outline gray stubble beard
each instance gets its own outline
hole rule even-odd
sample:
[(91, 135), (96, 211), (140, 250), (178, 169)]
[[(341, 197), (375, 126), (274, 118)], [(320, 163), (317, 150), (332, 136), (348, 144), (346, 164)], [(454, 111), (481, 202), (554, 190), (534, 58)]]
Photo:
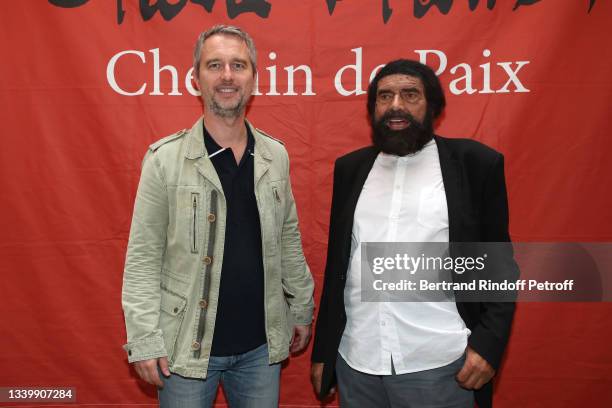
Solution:
[(204, 104), (208, 110), (217, 116), (224, 118), (235, 118), (241, 115), (244, 111), (246, 107), (248, 100), (247, 98), (242, 97), (236, 105), (236, 106), (229, 108), (225, 108), (221, 106), (212, 98), (209, 100), (204, 100)]

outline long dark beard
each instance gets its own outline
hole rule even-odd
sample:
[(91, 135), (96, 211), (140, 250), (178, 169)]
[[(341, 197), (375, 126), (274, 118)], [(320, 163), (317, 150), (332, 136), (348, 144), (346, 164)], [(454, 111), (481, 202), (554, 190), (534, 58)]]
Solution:
[[(397, 110), (389, 110), (377, 120), (372, 118), (371, 122), (372, 130), (372, 140), (375, 147), (386, 153), (401, 156), (415, 153), (421, 150), (433, 137), (433, 121), (431, 118), (431, 114), (428, 110), (422, 123), (418, 121), (408, 112)], [(386, 122), (391, 119), (402, 119), (408, 121), (410, 125), (408, 128), (400, 130), (393, 130), (388, 127)]]

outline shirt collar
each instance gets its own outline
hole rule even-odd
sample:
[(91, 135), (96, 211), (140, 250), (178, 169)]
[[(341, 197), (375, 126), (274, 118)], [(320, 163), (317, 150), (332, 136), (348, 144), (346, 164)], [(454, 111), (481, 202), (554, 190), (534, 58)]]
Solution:
[[(204, 142), (209, 157), (214, 156), (223, 149), (213, 138), (204, 125), (203, 123), (202, 126), (203, 128)], [(245, 125), (247, 132), (247, 143), (245, 153), (253, 156), (255, 142), (254, 137), (251, 131), (250, 127), (245, 121)]]

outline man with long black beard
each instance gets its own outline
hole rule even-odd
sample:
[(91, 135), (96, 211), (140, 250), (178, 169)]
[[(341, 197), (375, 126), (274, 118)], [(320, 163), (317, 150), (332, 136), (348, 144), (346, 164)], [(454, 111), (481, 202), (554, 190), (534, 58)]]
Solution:
[(379, 118), (371, 117), (372, 135), (372, 139), (374, 146), (384, 153), (400, 156), (404, 156), (417, 153), (433, 138), (433, 125), (430, 111), (427, 112), (422, 122), (418, 121), (409, 111), (405, 111), (398, 109), (390, 109)]
[(481, 408), (492, 405), (492, 379), (498, 368), (509, 336), (514, 310), (514, 303), (486, 302), (475, 303), (449, 302), (361, 302), (361, 242), (508, 242), (508, 210), (502, 155), (475, 141), (464, 139), (447, 139), (433, 134), (433, 123), (445, 108), (445, 97), (438, 78), (430, 68), (416, 61), (398, 60), (389, 63), (375, 76), (368, 89), (368, 113), (371, 121), (373, 145), (347, 154), (336, 161), (324, 286), (316, 327), (312, 359), (311, 379), (316, 392), (323, 398), (333, 392), (337, 381), (341, 407), (472, 407), (475, 400)]

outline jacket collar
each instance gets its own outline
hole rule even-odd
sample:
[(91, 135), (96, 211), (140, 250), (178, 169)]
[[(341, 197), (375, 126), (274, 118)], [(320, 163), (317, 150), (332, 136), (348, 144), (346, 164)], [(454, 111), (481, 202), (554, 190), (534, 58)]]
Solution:
[[(197, 159), (203, 157), (208, 158), (208, 153), (205, 149), (203, 128), (204, 124), (203, 120), (203, 116), (201, 116), (192, 127), (187, 136), (187, 147), (185, 157), (189, 159)], [(267, 137), (263, 135), (246, 119), (246, 123), (254, 137), (255, 141), (255, 156), (259, 155), (264, 159), (270, 161), (273, 157), (269, 149)]]
[[(187, 146), (185, 155), (186, 159), (195, 160), (194, 164), (200, 174), (211, 182), (219, 191), (223, 191), (220, 181), (206, 150), (204, 140), (203, 123), (203, 116), (201, 116), (192, 127), (187, 136)], [(254, 162), (255, 185), (268, 170), (273, 157), (270, 150), (268, 137), (263, 135), (246, 119), (246, 123), (253, 135), (255, 141)]]

